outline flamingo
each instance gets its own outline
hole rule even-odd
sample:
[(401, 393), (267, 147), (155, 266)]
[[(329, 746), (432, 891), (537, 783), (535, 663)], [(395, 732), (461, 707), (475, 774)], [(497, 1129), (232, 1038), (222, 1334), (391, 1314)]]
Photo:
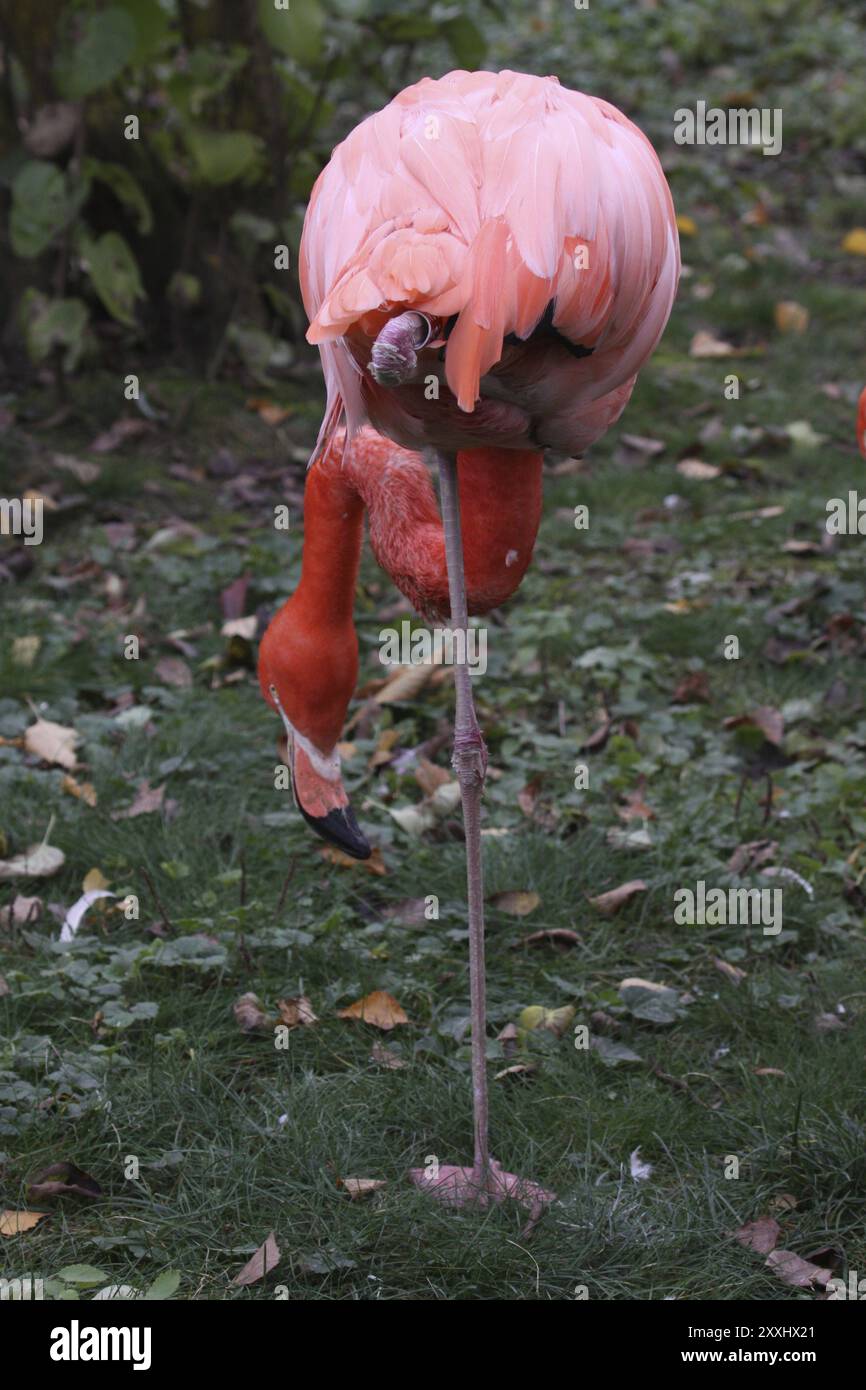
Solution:
[[(668, 320), (679, 277), (679, 251), (672, 195), (648, 138), (614, 106), (545, 78), (512, 72), (457, 71), (412, 85), (357, 127), (335, 150), (312, 191), (300, 247), (300, 280), (310, 326), (306, 338), (320, 348), (328, 401), (306, 483), (302, 575), (296, 591), (271, 621), (260, 646), (261, 693), (285, 723), (296, 806), (317, 833), (358, 859), (371, 853), (342, 783), (337, 746), (359, 667), (352, 611), (365, 511), (375, 558), (424, 617), (465, 631), (469, 614), (484, 614), (514, 593), (530, 562), (541, 513), (541, 469), (545, 449), (581, 454), (618, 419)], [(453, 765), (461, 791), (466, 846), (472, 1041), (474, 1152), (472, 1166), (443, 1165), (435, 1176), (436, 1194), (455, 1204), (515, 1198), (538, 1209), (554, 1194), (503, 1170), (490, 1155), (488, 1137), (484, 933), (480, 817), (487, 753), (473, 704), (469, 667), (456, 660)], [(424, 450), (439, 473), (441, 515), (437, 507)]]

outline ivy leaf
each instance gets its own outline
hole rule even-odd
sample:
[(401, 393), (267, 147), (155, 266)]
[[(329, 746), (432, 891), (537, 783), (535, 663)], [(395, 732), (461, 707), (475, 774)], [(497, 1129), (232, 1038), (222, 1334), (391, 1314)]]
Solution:
[(258, 175), (263, 155), (263, 143), (259, 137), (245, 131), (220, 132), (186, 127), (185, 138), (199, 178), (208, 185), (219, 186), (229, 183), (243, 176)]
[(78, 32), (77, 42), (62, 48), (55, 64), (55, 76), (61, 95), (68, 100), (81, 100), (113, 82), (134, 55), (138, 42), (138, 31), (132, 17), (121, 8), (112, 7), (85, 16), (75, 15), (73, 23)]
[(9, 228), (11, 242), (14, 255), (29, 259), (40, 255), (51, 243), (58, 234), (74, 217), (89, 193), (89, 183), (85, 180), (80, 181), (71, 192), (64, 176), (56, 166), (48, 161), (32, 160), (22, 166), (12, 183), (12, 203)]
[(137, 230), (141, 235), (149, 235), (153, 226), (153, 216), (149, 202), (140, 185), (133, 175), (122, 165), (113, 162), (88, 159), (84, 163), (84, 174), (91, 179), (97, 180), (108, 186), (117, 198), (134, 218)]
[(20, 313), (28, 353), (34, 364), (44, 361), (56, 347), (66, 348), (62, 363), (64, 372), (72, 372), (77, 365), (85, 344), (89, 312), (82, 300), (76, 298), (51, 300), (30, 286), (22, 298)]
[(136, 260), (126, 241), (116, 232), (106, 232), (97, 241), (84, 234), (80, 239), (82, 256), (95, 291), (106, 308), (115, 319), (129, 327), (136, 327), (134, 313), (136, 300), (145, 297)]

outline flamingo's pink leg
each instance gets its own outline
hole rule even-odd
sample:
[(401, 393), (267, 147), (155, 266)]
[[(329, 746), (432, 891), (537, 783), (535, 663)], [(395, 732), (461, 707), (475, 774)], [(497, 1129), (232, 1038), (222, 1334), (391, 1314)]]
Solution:
[[(488, 1104), (486, 1060), (486, 989), (483, 890), (480, 822), (482, 794), (487, 764), (487, 751), (476, 716), (466, 655), (466, 644), (457, 642), (454, 650), (464, 658), (455, 665), (456, 708), (454, 726), (453, 764), (461, 790), (467, 862), (474, 1138), (473, 1185), (484, 1202), (489, 1180)], [(440, 503), (445, 541), (452, 629), (466, 631), (468, 622), (456, 460), (455, 454), (437, 454), (440, 484)]]

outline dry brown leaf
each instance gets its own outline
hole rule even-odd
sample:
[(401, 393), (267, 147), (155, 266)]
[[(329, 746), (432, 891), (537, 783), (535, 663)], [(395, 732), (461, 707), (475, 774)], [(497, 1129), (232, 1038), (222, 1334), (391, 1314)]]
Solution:
[(163, 811), (170, 820), (177, 808), (177, 803), (174, 799), (165, 800), (165, 785), (153, 789), (146, 778), (138, 787), (132, 804), (124, 810), (112, 812), (110, 817), (114, 820), (129, 819), (142, 815)]
[(522, 1076), (527, 1077), (535, 1074), (538, 1070), (538, 1063), (534, 1062), (530, 1063), (522, 1063), (514, 1064), (500, 1071), (494, 1075), (494, 1081), (500, 1081), (512, 1077), (517, 1077)]
[(256, 994), (252, 992), (247, 992), (238, 998), (233, 1005), (233, 1013), (236, 1021), (241, 1030), (245, 1032), (266, 1031), (269, 1027), (269, 1020), (263, 1009), (261, 1002)]
[(753, 1073), (757, 1076), (772, 1076), (785, 1077), (786, 1073), (781, 1069), (773, 1067), (761, 1067), (753, 1069)]
[(57, 723), (39, 718), (35, 723), (27, 728), (24, 736), (26, 750), (46, 762), (60, 766), (70, 771), (78, 765), (74, 750), (80, 737), (74, 728), (63, 726)]
[(432, 797), (439, 787), (452, 782), (452, 775), (447, 769), (433, 763), (422, 755), (418, 760), (418, 765), (415, 772), (415, 779), (426, 796)]
[(32, 1199), (41, 1200), (51, 1197), (66, 1195), (76, 1195), (95, 1199), (103, 1194), (98, 1182), (75, 1164), (70, 1162), (59, 1162), (42, 1169), (28, 1184), (29, 1195)]
[(86, 893), (99, 890), (104, 890), (108, 889), (110, 881), (106, 878), (98, 867), (93, 867), (85, 876), (82, 882), (82, 892)]
[(380, 705), (403, 701), (410, 701), (419, 694), (431, 679), (434, 669), (433, 665), (419, 665), (396, 667), (386, 682), (372, 697), (375, 703)]
[(511, 949), (518, 949), (525, 946), (547, 943), (568, 948), (580, 944), (581, 938), (574, 930), (563, 928), (550, 928), (540, 930), (525, 937), (512, 945)]
[(605, 916), (610, 916), (614, 914), (636, 894), (646, 891), (648, 885), (642, 880), (638, 879), (625, 882), (617, 887), (602, 894), (588, 899), (589, 903)]
[(781, 1230), (779, 1223), (773, 1217), (763, 1216), (744, 1225), (734, 1232), (735, 1239), (745, 1247), (761, 1254), (767, 1254), (775, 1249)]
[(747, 977), (747, 972), (722, 958), (714, 957), (713, 962), (714, 966), (735, 986), (739, 986), (742, 980)]
[(373, 847), (370, 857), (365, 860), (358, 860), (334, 846), (329, 845), (322, 848), (319, 852), (321, 857), (326, 861), (338, 867), (362, 871), (379, 876), (384, 876), (388, 872), (379, 847)]
[(769, 706), (759, 706), (744, 714), (727, 718), (723, 723), (724, 729), (735, 729), (742, 726), (751, 726), (759, 729), (766, 740), (775, 746), (781, 746), (784, 738), (784, 721), (781, 712), (776, 708)]
[(371, 1050), (371, 1060), (388, 1069), (405, 1069), (408, 1064), (391, 1049), (387, 1048), (383, 1043), (376, 1041)]
[(721, 358), (735, 355), (735, 350), (731, 344), (717, 338), (711, 332), (700, 330), (694, 334), (690, 346), (690, 356), (697, 358)]
[(259, 1281), (280, 1262), (281, 1254), (272, 1231), (247, 1263), (231, 1282), (235, 1285), (247, 1286)]
[(246, 399), (246, 409), (256, 412), (266, 424), (273, 426), (278, 425), (293, 414), (293, 408), (281, 406), (265, 398), (255, 398)]
[(765, 1263), (784, 1283), (790, 1286), (802, 1288), (811, 1288), (816, 1285), (824, 1287), (832, 1276), (832, 1270), (821, 1267), (803, 1259), (793, 1252), (777, 1249), (770, 1252)]
[(37, 896), (25, 896), (17, 893), (11, 903), (7, 906), (0, 908), (0, 927), (6, 929), (12, 926), (23, 925), (33, 925), (41, 916), (43, 909), (43, 900)]
[(279, 1000), (277, 1006), (281, 1021), (287, 1028), (291, 1029), (302, 1026), (308, 1026), (317, 1023), (318, 1019), (307, 996), (301, 996)]
[(385, 765), (391, 761), (393, 754), (393, 750), (399, 741), (399, 729), (394, 727), (382, 729), (379, 735), (376, 748), (368, 761), (368, 768), (373, 768)]
[(156, 663), (155, 674), (166, 685), (182, 689), (191, 687), (193, 683), (192, 673), (188, 665), (182, 658), (167, 656), (162, 658)]
[(785, 553), (791, 554), (797, 556), (809, 556), (821, 554), (821, 548), (818, 543), (809, 540), (789, 539), (784, 543), (782, 548)]
[(495, 909), (513, 916), (524, 917), (536, 909), (541, 901), (540, 897), (535, 891), (521, 890), (509, 890), (490, 895), (486, 901)]
[(387, 1181), (367, 1178), (337, 1178), (337, 1185), (342, 1187), (353, 1200), (365, 1197), (387, 1186)]
[(83, 801), (91, 807), (95, 807), (97, 803), (97, 796), (94, 786), (89, 782), (80, 783), (70, 774), (65, 774), (62, 779), (62, 789), (74, 797)]
[(396, 1026), (408, 1024), (409, 1020), (399, 1003), (387, 991), (377, 990), (339, 1011), (337, 1016), (344, 1019), (360, 1020), (388, 1032)]
[(805, 334), (808, 329), (810, 318), (809, 310), (801, 304), (795, 301), (781, 301), (776, 304), (774, 310), (774, 318), (776, 325), (780, 332), (800, 335)]
[(679, 461), (676, 465), (676, 471), (686, 478), (693, 480), (711, 480), (720, 476), (722, 470), (717, 466), (696, 458), (686, 458)]
[(0, 1236), (10, 1237), (24, 1233), (34, 1228), (47, 1214), (29, 1211), (4, 1210), (0, 1215)]
[(678, 683), (671, 698), (671, 704), (686, 704), (698, 702), (705, 703), (711, 703), (711, 696), (707, 673), (702, 670), (688, 672)]

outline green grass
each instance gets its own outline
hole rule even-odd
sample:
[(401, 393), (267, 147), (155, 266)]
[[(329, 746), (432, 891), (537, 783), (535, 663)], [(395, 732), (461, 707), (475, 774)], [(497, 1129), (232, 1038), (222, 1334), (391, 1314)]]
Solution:
[[(493, 1151), (506, 1167), (555, 1188), (559, 1199), (527, 1240), (519, 1209), (451, 1213), (408, 1185), (408, 1168), (471, 1157), (464, 852), (455, 820), (412, 842), (388, 814), (421, 798), (412, 774), (367, 767), (383, 727), (397, 727), (397, 752), (446, 733), (452, 705), (447, 685), (360, 722), (346, 770), (358, 812), (388, 865), (384, 878), (327, 864), (274, 779), (276, 727), (243, 660), (220, 636), (219, 591), (249, 572), (248, 612), (274, 608), (298, 578), (303, 463), (287, 460), (312, 442), (320, 404), (303, 385), (277, 391), (296, 413), (276, 432), (245, 410), (240, 388), (198, 386), (164, 371), (147, 387), (182, 419), (103, 461), (99, 480), (83, 486), (52, 465), (55, 452), (79, 456), (115, 415), (116, 379), (93, 372), (72, 385), (73, 416), (51, 432), (32, 428), (52, 407), (38, 392), (15, 403), (19, 421), (3, 438), (2, 495), (57, 482), (57, 498), (82, 500), (51, 515), (30, 575), (0, 588), (0, 829), (9, 855), (49, 834), (67, 860), (55, 878), (20, 885), (47, 903), (37, 924), (1, 931), (0, 1141), (5, 1205), (52, 1212), (31, 1234), (3, 1242), (4, 1272), (50, 1275), (82, 1261), (141, 1289), (166, 1269), (180, 1273), (179, 1297), (345, 1299), (561, 1299), (583, 1286), (599, 1299), (801, 1299), (729, 1234), (762, 1213), (779, 1218), (782, 1246), (846, 1270), (866, 1268), (864, 1233), (864, 771), (862, 538), (799, 556), (783, 550), (789, 539), (821, 542), (827, 498), (845, 495), (863, 477), (853, 438), (866, 293), (837, 244), (850, 213), (828, 176), (798, 232), (811, 240), (812, 268), (753, 252), (771, 233), (738, 221), (749, 202), (736, 178), (690, 202), (681, 172), (677, 204), (700, 223), (669, 331), (622, 421), (576, 474), (549, 473), (535, 567), (490, 633), (490, 671), (476, 689), (496, 776), (486, 791), (486, 825), (509, 833), (485, 840), (486, 889), (536, 891), (541, 904), (524, 920), (489, 912), (490, 1075), (521, 1059), (539, 1064), (530, 1079), (492, 1082)], [(699, 879), (727, 886), (732, 851), (764, 837), (779, 843), (773, 860), (813, 885), (746, 874), (742, 883), (784, 888), (784, 931), (674, 925), (674, 891)], [(603, 1010), (640, 1062), (615, 1066), (547, 1032), (525, 1033), (508, 1057), (495, 1035), (535, 1004), (576, 1007), (575, 1025)], [(94, 783), (98, 805), (89, 808), (14, 742), (32, 720), (31, 705), (82, 734), (80, 779)], [(306, 992), (321, 1021), (291, 1033), (287, 1050), (237, 1029), (231, 1004), (252, 989), (272, 1015), (278, 1000)], [(61, 947), (50, 905), (70, 906), (92, 867), (142, 903), (139, 922), (93, 908), (73, 945)], [(395, 994), (412, 1021), (383, 1040), (407, 1065), (392, 1071), (370, 1060), (375, 1030), (336, 1018), (337, 1010), (376, 987)], [(357, 602), (363, 681), (379, 673), (375, 641), (394, 591), (367, 556)], [(26, 1183), (42, 1166), (72, 1160), (101, 1183), (102, 1198), (31, 1202)], [(682, 996), (676, 1021), (658, 1025), (628, 1013), (617, 988), (630, 975), (666, 984)], [(615, 849), (607, 840), (624, 797), (639, 790), (654, 812), (648, 850)], [(763, 704), (784, 712), (783, 760), (722, 722)], [(155, 670), (173, 630), (190, 628), (192, 689), (168, 687)], [(283, 1254), (278, 1270), (247, 1290), (229, 1282), (272, 1229)], [(177, 815), (114, 820), (144, 777), (177, 802)], [(760, 352), (727, 360), (693, 359), (687, 345), (700, 327)], [(649, 889), (608, 920), (587, 899), (639, 875)], [(397, 902), (437, 894), (441, 919), (409, 927), (387, 916)], [(796, 298), (813, 316), (807, 336), (778, 334), (772, 306)], [(232, 450), (251, 487), (241, 496), (207, 466), (221, 447)], [(707, 673), (711, 703), (671, 705), (677, 683), (696, 669)], [(570, 951), (519, 944), (531, 931), (572, 927), (580, 939)], [(654, 457), (623, 457), (621, 433), (658, 438), (666, 448)], [(517, 800), (532, 778), (552, 820), (533, 824)], [(718, 479), (691, 482), (674, 465), (685, 455), (718, 465)], [(771, 433), (803, 419), (825, 440), (811, 449)], [(337, 1177), (386, 1179), (374, 1197), (351, 1202)], [(603, 750), (580, 752), (605, 707), (614, 729)], [(145, 728), (120, 728), (115, 711), (124, 700), (149, 710)], [(12, 640), (30, 634), (42, 640), (33, 666), (16, 663)], [(288, 499), (294, 511), (289, 537), (272, 529), (273, 506)], [(654, 1168), (649, 1182), (632, 1181), (628, 1157), (637, 1147)], [(131, 548), (119, 548), (105, 526), (131, 523)], [(123, 660), (122, 637), (141, 634), (141, 660)], [(820, 1032), (815, 1019), (842, 1007), (840, 1030)], [(152, 884), (171, 923), (167, 940), (148, 932), (161, 919)], [(725, 401), (724, 376), (742, 375), (741, 399)], [(179, 519), (200, 528), (146, 543)], [(573, 529), (576, 504), (590, 506), (590, 530)], [(573, 790), (577, 762), (589, 765), (590, 789)], [(738, 636), (740, 660), (723, 659), (722, 641)], [(734, 519), (772, 505), (785, 510), (770, 519)], [(736, 986), (713, 961), (747, 972)]]

